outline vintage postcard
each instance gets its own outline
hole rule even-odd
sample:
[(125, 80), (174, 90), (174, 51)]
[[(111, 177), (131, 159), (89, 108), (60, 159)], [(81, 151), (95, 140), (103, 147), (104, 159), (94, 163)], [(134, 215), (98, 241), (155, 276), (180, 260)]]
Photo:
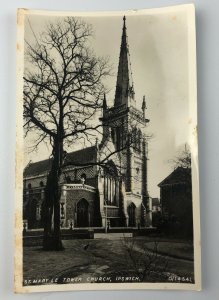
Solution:
[(138, 11), (102, 12), (87, 13), (71, 12), (37, 11), (18, 8), (17, 25), (18, 29), (17, 50), (17, 123), (16, 166), (16, 219), (15, 234), (16, 244), (15, 267), (15, 292), (115, 289), (201, 289), (200, 230), (198, 172), (195, 23), (195, 10), (192, 4)]

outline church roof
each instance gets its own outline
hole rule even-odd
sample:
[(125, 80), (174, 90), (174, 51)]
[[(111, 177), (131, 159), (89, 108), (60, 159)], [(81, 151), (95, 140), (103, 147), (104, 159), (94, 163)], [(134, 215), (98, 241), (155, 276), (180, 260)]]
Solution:
[(191, 182), (191, 169), (189, 168), (177, 167), (173, 172), (157, 185), (160, 187), (167, 185), (170, 185), (182, 183), (187, 183)]
[[(80, 164), (87, 164), (95, 162), (97, 157), (97, 150), (96, 146), (92, 146), (80, 150), (68, 153), (65, 162), (68, 163), (68, 162), (76, 166), (80, 166)], [(52, 159), (48, 159), (32, 163), (30, 163), (25, 167), (24, 172), (24, 177), (30, 176), (34, 176), (38, 175), (43, 174), (49, 171), (51, 167)]]

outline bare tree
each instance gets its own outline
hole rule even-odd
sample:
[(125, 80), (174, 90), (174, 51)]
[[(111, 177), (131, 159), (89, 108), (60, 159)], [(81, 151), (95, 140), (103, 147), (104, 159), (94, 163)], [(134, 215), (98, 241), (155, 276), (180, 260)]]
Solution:
[[(34, 145), (35, 149), (42, 142), (49, 142), (52, 148), (52, 163), (45, 188), (44, 227), (44, 241), (43, 246), (45, 250), (59, 250), (63, 249), (60, 231), (60, 211), (59, 200), (60, 196), (59, 185), (61, 175), (66, 155), (65, 147), (74, 145), (78, 140), (90, 139), (98, 132), (101, 125), (94, 122), (94, 118), (102, 106), (102, 100), (104, 92), (103, 78), (110, 74), (110, 67), (107, 59), (96, 56), (89, 46), (89, 40), (93, 34), (91, 26), (80, 19), (72, 18), (65, 18), (64, 20), (49, 24), (34, 46), (26, 40), (26, 65), (24, 77), (24, 105), (25, 133), (34, 132), (37, 137)], [(54, 228), (52, 228), (52, 217), (54, 221)]]
[(168, 259), (164, 256), (160, 255), (158, 250), (159, 244), (156, 240), (154, 242), (152, 250), (147, 247), (147, 243), (143, 240), (138, 240), (135, 238), (128, 238), (124, 237), (121, 241), (122, 241), (122, 248), (123, 246), (125, 257), (126, 255), (127, 269), (128, 271), (134, 273), (135, 276), (139, 277), (141, 281), (149, 280), (147, 279), (152, 278), (165, 278), (165, 273), (167, 269), (168, 263)]
[(185, 143), (185, 148), (178, 152), (178, 154), (172, 159), (168, 161), (172, 164), (173, 164), (174, 168), (180, 167), (185, 168), (191, 169), (191, 153), (189, 148)]

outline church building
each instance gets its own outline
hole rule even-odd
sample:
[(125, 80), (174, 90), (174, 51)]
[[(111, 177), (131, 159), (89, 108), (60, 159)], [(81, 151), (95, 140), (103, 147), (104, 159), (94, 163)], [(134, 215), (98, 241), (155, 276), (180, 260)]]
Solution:
[[(127, 38), (126, 18), (124, 16), (116, 86), (114, 102), (113, 106), (109, 107), (105, 94), (103, 100), (103, 109), (101, 119), (103, 132), (101, 141), (92, 146), (67, 154), (66, 161), (71, 163), (64, 168), (60, 183), (61, 194), (60, 201), (61, 228), (102, 227), (126, 227), (135, 228), (140, 226), (144, 227), (151, 226), (151, 215), (147, 183), (147, 162), (148, 158), (147, 147), (146, 128), (149, 121), (146, 117), (146, 104), (144, 95), (141, 100), (135, 98), (135, 93), (131, 70), (130, 56)], [(23, 217), (28, 229), (43, 228), (42, 214), (45, 196), (45, 187), (52, 160), (49, 159), (29, 164), (24, 168), (24, 192)], [(136, 103), (141, 103), (141, 109), (137, 108)]]

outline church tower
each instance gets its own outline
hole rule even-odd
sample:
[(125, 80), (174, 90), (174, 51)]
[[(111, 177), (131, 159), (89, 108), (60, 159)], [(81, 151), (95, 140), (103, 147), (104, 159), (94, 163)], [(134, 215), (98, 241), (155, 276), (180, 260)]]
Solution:
[[(148, 122), (150, 121), (145, 117), (146, 109), (146, 103), (145, 96), (143, 96), (142, 100), (136, 103), (134, 85), (132, 74), (129, 49), (128, 43), (126, 21), (126, 17), (124, 16), (118, 67), (114, 104), (113, 107), (108, 108), (106, 104), (106, 99), (104, 95), (103, 116), (102, 120), (104, 127), (110, 127), (111, 137), (120, 158), (120, 170), (123, 180), (125, 183), (127, 219), (130, 221), (130, 216), (128, 216), (128, 210), (130, 205), (133, 204), (132, 210), (136, 208), (138, 211), (138, 215), (133, 222), (135, 225), (140, 223), (140, 216), (139, 216), (142, 204), (145, 209), (148, 207), (148, 201), (149, 199), (147, 185), (147, 143), (145, 130)], [(110, 134), (108, 130), (104, 128), (104, 136)], [(141, 108), (137, 108), (137, 103), (140, 103)]]

